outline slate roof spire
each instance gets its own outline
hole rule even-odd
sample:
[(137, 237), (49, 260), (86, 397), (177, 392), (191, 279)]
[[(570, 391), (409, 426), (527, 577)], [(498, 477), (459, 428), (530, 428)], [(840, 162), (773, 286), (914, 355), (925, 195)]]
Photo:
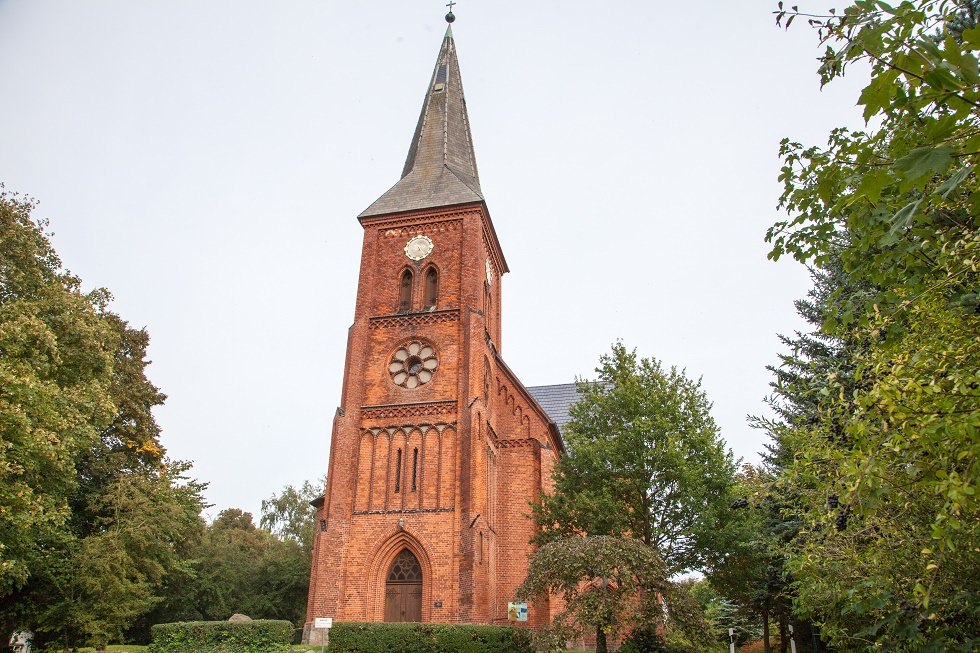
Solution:
[(441, 46), (400, 180), (361, 214), (360, 218), (404, 211), (484, 201), (479, 180), (452, 30), (449, 25)]

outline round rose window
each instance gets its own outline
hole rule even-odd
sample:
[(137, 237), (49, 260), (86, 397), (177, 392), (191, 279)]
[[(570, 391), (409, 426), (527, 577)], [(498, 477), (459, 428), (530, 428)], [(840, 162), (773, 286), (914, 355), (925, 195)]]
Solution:
[(418, 341), (412, 341), (396, 349), (393, 355), (388, 368), (394, 383), (409, 389), (415, 388), (430, 381), (438, 364), (435, 351), (431, 345)]

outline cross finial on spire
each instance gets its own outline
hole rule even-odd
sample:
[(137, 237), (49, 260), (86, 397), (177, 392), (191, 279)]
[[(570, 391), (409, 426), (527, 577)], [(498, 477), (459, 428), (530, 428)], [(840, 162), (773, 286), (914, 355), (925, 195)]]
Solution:
[(451, 8), (457, 3), (453, 1), (455, 0), (450, 0), (446, 5), (449, 9), (449, 11), (445, 17), (446, 22), (452, 24), (455, 20), (455, 16)]

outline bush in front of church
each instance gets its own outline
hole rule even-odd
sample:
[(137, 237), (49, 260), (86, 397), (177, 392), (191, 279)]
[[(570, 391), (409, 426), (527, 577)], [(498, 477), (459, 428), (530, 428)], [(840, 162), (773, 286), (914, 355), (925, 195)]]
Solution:
[(291, 622), (283, 620), (251, 620), (239, 622), (217, 621), (180, 622), (152, 625), (149, 653), (287, 653), (290, 649), (294, 628)]
[(400, 653), (534, 653), (529, 630), (509, 627), (447, 624), (347, 622), (335, 624), (330, 633), (329, 653), (377, 653), (396, 650)]

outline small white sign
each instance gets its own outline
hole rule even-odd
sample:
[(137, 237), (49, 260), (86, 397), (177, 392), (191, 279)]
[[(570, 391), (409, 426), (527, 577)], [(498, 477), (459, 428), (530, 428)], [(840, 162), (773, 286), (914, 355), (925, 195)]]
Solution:
[(315, 618), (314, 627), (318, 629), (330, 629), (332, 626), (332, 618), (328, 617), (318, 617), (320, 618)]

